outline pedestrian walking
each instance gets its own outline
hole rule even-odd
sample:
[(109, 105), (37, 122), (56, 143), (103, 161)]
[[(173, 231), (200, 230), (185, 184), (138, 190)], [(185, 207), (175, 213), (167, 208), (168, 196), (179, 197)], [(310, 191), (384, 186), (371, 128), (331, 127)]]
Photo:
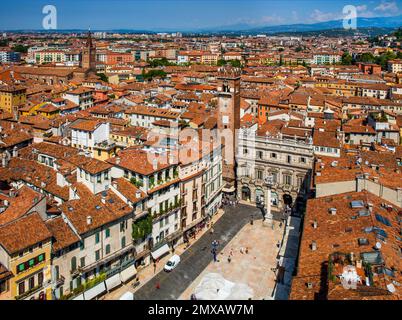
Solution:
[(228, 261), (229, 264), (231, 261), (231, 259), (230, 254), (227, 259)]
[(156, 272), (156, 263), (154, 261), (153, 265), (154, 269), (154, 275)]
[(248, 247), (246, 247), (245, 252), (247, 254), (248, 254), (248, 250), (249, 252)]
[(156, 289), (160, 289), (160, 283), (158, 281), (156, 284)]

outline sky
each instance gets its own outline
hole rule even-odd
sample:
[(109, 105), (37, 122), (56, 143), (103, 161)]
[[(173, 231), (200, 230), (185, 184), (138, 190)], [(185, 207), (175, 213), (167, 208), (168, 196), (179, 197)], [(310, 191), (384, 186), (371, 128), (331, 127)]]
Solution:
[(342, 10), (345, 5), (354, 5), (357, 10), (357, 17), (393, 16), (402, 14), (402, 0), (367, 0), (363, 1), (345, 0), (174, 0), (114, 0), (110, 1), (102, 0), (20, 0), (16, 1), (2, 0), (0, 7), (0, 30), (43, 29), (42, 22), (45, 16), (42, 12), (44, 5), (54, 5), (57, 10), (57, 29), (80, 29), (103, 30), (121, 29), (183, 31), (195, 29), (246, 24), (253, 26), (264, 26), (301, 23), (312, 23), (340, 19), (343, 15)]

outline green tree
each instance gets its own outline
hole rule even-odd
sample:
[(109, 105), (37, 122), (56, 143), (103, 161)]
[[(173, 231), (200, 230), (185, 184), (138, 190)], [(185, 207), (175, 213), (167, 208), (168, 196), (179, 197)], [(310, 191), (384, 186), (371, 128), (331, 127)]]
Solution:
[(99, 76), (102, 81), (107, 82), (108, 82), (108, 77), (103, 73), (98, 73), (97, 76)]
[(23, 53), (27, 53), (29, 47), (27, 46), (23, 46), (25, 45), (17, 44), (19, 45), (15, 45), (12, 49), (13, 51)]
[(156, 77), (162, 78), (166, 78), (167, 74), (163, 70), (156, 69), (152, 70), (151, 70), (146, 73), (144, 71), (143, 76), (145, 80), (151, 80)]
[(364, 52), (366, 53), (361, 54), (358, 59), (359, 62), (371, 63), (375, 63), (376, 62), (376, 58), (375, 57), (372, 53), (368, 52)]
[(283, 57), (284, 56), (280, 55), (279, 66), (282, 66), (283, 64)]
[(343, 56), (342, 54), (341, 63), (344, 65), (351, 65), (353, 60), (352, 57), (349, 52), (344, 52)]
[(226, 61), (223, 59), (219, 59), (217, 62), (217, 66), (222, 66), (226, 65)]

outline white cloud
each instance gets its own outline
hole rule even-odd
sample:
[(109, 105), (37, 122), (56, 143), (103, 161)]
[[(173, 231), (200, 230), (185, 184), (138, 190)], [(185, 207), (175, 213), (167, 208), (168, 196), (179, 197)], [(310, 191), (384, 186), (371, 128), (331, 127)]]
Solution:
[(378, 6), (374, 8), (374, 10), (384, 12), (391, 12), (395, 13), (399, 10), (397, 5), (395, 1), (382, 1)]
[(285, 20), (281, 17), (276, 15), (272, 15), (270, 16), (263, 16), (260, 21), (260, 23), (265, 23), (274, 24), (283, 23), (284, 21)]
[(365, 5), (359, 5), (361, 6), (356, 6), (357, 13), (358, 12), (363, 12), (367, 10), (367, 6)]
[(314, 22), (322, 22), (332, 20), (336, 20), (342, 18), (341, 14), (328, 12), (323, 12), (318, 9), (314, 9), (310, 17)]
[(368, 9), (367, 5), (359, 5), (361, 6), (356, 6), (356, 10), (357, 14), (358, 17), (362, 17), (369, 18), (374, 16), (374, 13)]

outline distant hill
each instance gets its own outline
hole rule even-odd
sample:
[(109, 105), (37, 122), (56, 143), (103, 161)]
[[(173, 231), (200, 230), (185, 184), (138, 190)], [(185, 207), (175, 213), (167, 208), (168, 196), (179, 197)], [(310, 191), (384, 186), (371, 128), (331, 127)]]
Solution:
[[(309, 24), (293, 24), (269, 26), (258, 26), (242, 23), (226, 26), (199, 28), (189, 28), (185, 30), (164, 29), (162, 28), (146, 30), (134, 29), (92, 30), (95, 31), (101, 31), (125, 34), (135, 34), (142, 33), (153, 34), (157, 32), (181, 32), (184, 34), (227, 34), (235, 35), (242, 34), (288, 34), (321, 35), (325, 34), (340, 35), (346, 35), (362, 33), (372, 35), (377, 35), (387, 33), (399, 27), (402, 27), (402, 15), (389, 17), (357, 18), (357, 30), (344, 30), (342, 20), (335, 20)], [(49, 33), (76, 33), (85, 32), (85, 29), (53, 30), (45, 30), (5, 30), (3, 31), (20, 32)]]
[[(207, 28), (197, 31), (201, 32), (223, 33), (227, 32), (229, 33), (238, 32), (250, 34), (265, 34), (288, 33), (292, 32), (295, 33), (327, 30), (334, 29), (343, 29), (343, 20), (331, 20), (333, 21), (328, 21), (310, 24), (290, 24), (286, 25), (264, 26), (254, 27), (249, 25), (243, 24), (211, 28)], [(388, 17), (358, 18), (357, 19), (357, 28), (377, 28), (387, 30), (396, 28), (402, 26), (402, 15), (398, 16)]]

